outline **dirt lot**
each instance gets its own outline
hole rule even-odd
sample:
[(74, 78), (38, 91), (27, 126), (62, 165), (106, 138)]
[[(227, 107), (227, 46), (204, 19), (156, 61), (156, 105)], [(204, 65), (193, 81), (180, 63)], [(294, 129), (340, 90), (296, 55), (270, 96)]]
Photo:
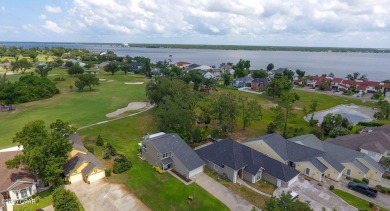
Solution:
[(150, 210), (147, 206), (142, 203), (133, 193), (129, 192), (125, 186), (123, 185), (109, 183), (103, 180), (99, 180), (91, 184), (87, 184), (82, 181), (66, 186), (66, 188), (74, 192), (77, 196), (86, 211), (104, 210), (115, 211), (146, 210)]

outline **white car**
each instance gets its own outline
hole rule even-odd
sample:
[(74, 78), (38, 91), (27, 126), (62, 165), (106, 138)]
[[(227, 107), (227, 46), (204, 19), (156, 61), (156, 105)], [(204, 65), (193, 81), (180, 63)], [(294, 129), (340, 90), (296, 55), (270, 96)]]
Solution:
[(294, 200), (298, 198), (299, 194), (293, 191), (291, 191), (290, 194), (292, 198), (292, 200)]

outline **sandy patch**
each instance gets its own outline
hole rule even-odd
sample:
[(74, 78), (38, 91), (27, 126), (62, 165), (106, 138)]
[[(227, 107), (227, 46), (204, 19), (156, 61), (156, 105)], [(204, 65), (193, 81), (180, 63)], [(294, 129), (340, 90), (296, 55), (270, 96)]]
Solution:
[(106, 117), (111, 118), (115, 117), (127, 111), (136, 110), (138, 110), (142, 108), (146, 107), (147, 103), (145, 102), (131, 102), (133, 103), (129, 103), (127, 107), (122, 108), (110, 113), (106, 114)]
[(106, 81), (106, 79), (102, 78), (98, 80), (102, 81)]
[(125, 82), (125, 84), (132, 85), (137, 85), (144, 84), (144, 82)]

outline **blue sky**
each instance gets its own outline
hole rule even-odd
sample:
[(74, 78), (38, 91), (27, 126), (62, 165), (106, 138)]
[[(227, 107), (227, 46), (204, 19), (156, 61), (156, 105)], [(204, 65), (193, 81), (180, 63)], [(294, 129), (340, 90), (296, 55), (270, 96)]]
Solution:
[(39, 41), (62, 42), (104, 42), (127, 43), (164, 43), (245, 45), (300, 46), (368, 47), (390, 48), (390, 0), (295, 0), (291, 1), (285, 0), (179, 0), (66, 0), (0, 0), (0, 41)]

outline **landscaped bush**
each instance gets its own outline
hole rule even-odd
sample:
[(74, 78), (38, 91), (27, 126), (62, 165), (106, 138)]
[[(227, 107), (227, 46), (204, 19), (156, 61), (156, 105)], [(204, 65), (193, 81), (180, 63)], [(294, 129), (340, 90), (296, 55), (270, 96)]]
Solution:
[(375, 186), (376, 190), (382, 193), (390, 193), (390, 188), (387, 188), (380, 185), (376, 185), (378, 186)]
[(349, 176), (346, 176), (347, 181), (348, 180), (352, 180), (353, 179)]
[(161, 174), (164, 172), (161, 168), (157, 166), (153, 166), (153, 167), (155, 170), (157, 172)]
[(333, 191), (335, 188), (332, 184), (329, 188), (330, 191)]
[(113, 172), (116, 174), (124, 172), (131, 168), (132, 166), (131, 162), (123, 155), (121, 154), (117, 154), (116, 156), (115, 154), (114, 161)]
[(354, 178), (353, 177), (353, 182), (358, 183), (364, 183), (364, 182), (358, 179)]
[(96, 140), (96, 146), (103, 146), (104, 145), (104, 141), (100, 135), (99, 134)]
[(375, 207), (374, 206), (374, 203), (371, 202), (370, 201), (368, 206), (371, 208)]
[(74, 193), (68, 190), (64, 189), (64, 187), (63, 186), (59, 186), (53, 193), (53, 205), (56, 211), (66, 211), (73, 210), (78, 211), (76, 210), (81, 210), (78, 200)]
[(111, 175), (111, 173), (112, 171), (110, 167), (107, 167), (105, 171), (105, 175), (106, 177), (110, 177)]
[(363, 178), (362, 181), (364, 183), (369, 184), (369, 179), (365, 178)]
[(106, 143), (105, 150), (103, 152), (103, 159), (110, 159), (111, 157), (116, 155), (117, 153), (116, 149), (109, 143)]

